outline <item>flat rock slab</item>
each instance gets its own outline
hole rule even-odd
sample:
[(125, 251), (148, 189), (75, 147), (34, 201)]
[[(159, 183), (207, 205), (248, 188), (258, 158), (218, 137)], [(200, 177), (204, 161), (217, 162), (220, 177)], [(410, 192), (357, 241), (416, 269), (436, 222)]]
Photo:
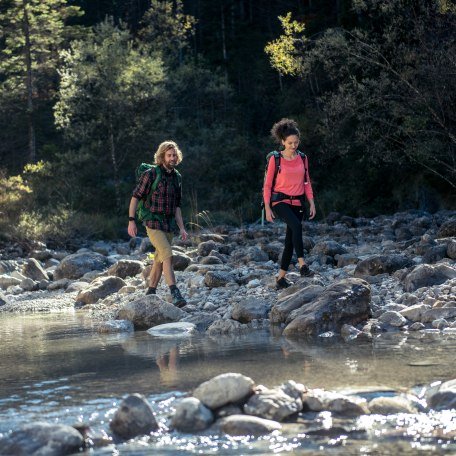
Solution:
[(192, 323), (188, 322), (178, 322), (174, 323), (170, 323), (158, 325), (151, 328), (146, 331), (151, 335), (157, 337), (171, 339), (178, 339), (191, 337), (196, 331), (196, 325)]

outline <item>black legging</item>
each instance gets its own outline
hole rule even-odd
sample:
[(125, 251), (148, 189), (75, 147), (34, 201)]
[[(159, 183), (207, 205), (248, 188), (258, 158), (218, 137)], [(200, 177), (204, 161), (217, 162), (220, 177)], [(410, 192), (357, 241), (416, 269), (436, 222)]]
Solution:
[(298, 258), (303, 257), (303, 250), (302, 227), (301, 221), (302, 222), (304, 211), (302, 206), (295, 206), (282, 202), (273, 206), (273, 212), (281, 219), (285, 222), (287, 226), (286, 233), (284, 250), (283, 250), (280, 269), (287, 271), (291, 261), (294, 247), (294, 249)]

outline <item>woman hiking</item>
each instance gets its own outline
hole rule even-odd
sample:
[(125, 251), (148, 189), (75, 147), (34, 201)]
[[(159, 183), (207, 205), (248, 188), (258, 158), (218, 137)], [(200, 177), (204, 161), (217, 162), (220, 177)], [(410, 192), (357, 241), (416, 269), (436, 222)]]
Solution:
[(309, 219), (313, 219), (316, 214), (312, 188), (309, 176), (307, 157), (298, 150), (300, 139), (300, 134), (296, 121), (289, 119), (283, 119), (273, 125), (271, 132), (272, 136), (282, 147), (281, 153), (272, 153), (268, 162), (263, 191), (266, 220), (272, 223), (277, 216), (287, 224), (284, 249), (282, 255), (280, 269), (276, 281), (276, 289), (288, 288), (291, 284), (285, 277), (292, 258), (293, 248), (296, 252), (301, 276), (309, 277), (314, 275), (304, 260), (302, 232), (302, 222), (304, 214), (304, 203), (306, 198), (310, 206)]

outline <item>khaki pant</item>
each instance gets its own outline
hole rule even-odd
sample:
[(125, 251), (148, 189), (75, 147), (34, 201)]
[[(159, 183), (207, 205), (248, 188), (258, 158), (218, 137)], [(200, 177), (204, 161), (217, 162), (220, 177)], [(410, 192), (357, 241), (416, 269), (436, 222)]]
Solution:
[(155, 248), (155, 254), (154, 261), (157, 261), (161, 263), (168, 258), (172, 257), (172, 251), (171, 244), (173, 237), (173, 233), (170, 233), (159, 230), (153, 229), (146, 227), (147, 234), (152, 244)]

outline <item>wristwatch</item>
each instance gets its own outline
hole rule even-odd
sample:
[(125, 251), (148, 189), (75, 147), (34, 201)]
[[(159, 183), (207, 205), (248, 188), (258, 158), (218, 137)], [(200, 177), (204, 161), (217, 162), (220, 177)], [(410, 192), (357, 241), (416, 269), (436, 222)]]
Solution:
[(131, 221), (135, 221), (135, 217), (130, 217), (129, 215), (128, 220)]

